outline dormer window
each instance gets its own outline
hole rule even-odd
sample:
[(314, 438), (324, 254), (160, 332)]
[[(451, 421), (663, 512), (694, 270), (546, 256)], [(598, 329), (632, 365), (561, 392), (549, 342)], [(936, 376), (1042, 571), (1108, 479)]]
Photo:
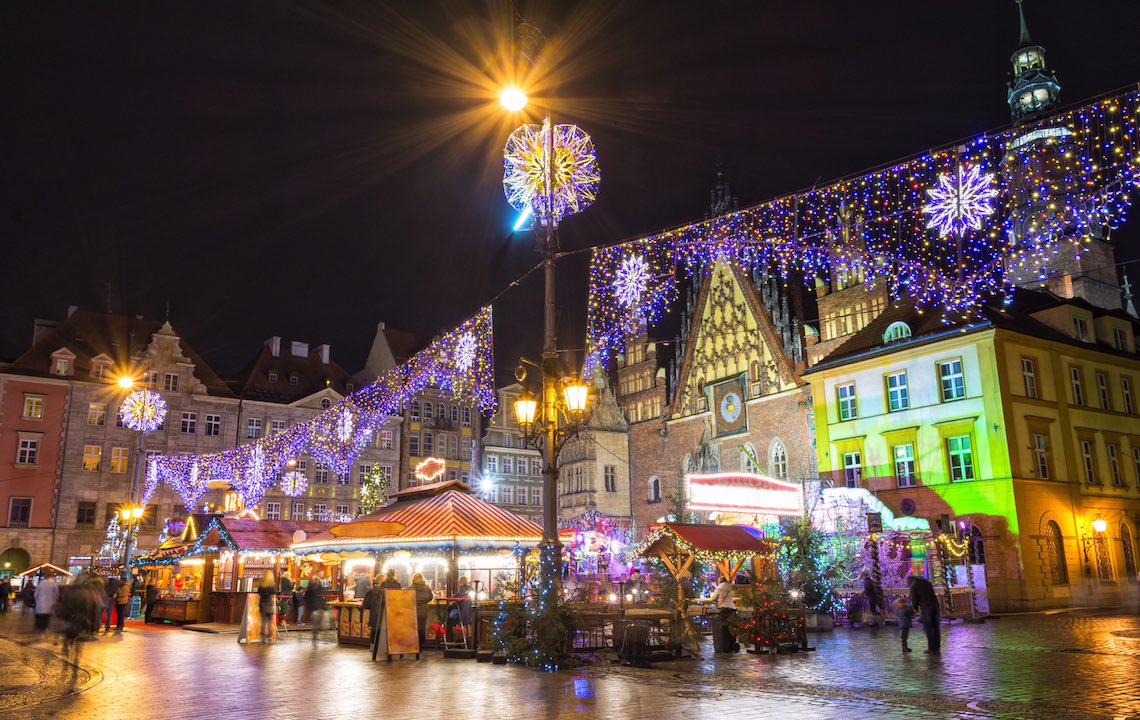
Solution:
[(320, 404), (323, 409), (327, 409), (331, 407), (332, 403), (330, 399), (326, 397), (321, 399)]
[(1073, 317), (1073, 326), (1074, 338), (1082, 342), (1088, 343), (1092, 342), (1089, 330), (1088, 321), (1082, 317)]
[(891, 324), (883, 334), (883, 342), (887, 344), (907, 339), (912, 336), (911, 328), (904, 322), (898, 321)]
[(94, 363), (91, 368), (90, 374), (93, 379), (103, 379), (106, 377), (107, 367), (105, 363)]
[(278, 381), (278, 372), (271, 370), (268, 374), (268, 381), (272, 384), (276, 384)]
[(70, 374), (70, 361), (66, 359), (55, 359), (54, 374), (58, 375), (65, 376)]
[(291, 386), (295, 386), (299, 385), (299, 377), (295, 374), (291, 374), (289, 378), (289, 383)]

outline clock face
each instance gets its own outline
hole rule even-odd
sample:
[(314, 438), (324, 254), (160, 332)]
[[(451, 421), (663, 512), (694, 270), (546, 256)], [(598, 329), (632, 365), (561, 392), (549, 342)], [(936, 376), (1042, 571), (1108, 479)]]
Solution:
[(740, 395), (733, 391), (723, 394), (720, 404), (720, 413), (722, 418), (728, 423), (735, 423), (741, 414), (742, 404)]

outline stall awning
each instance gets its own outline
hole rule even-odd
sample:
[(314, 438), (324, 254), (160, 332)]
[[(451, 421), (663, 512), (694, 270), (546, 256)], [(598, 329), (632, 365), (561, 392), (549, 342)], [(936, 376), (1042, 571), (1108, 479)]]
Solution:
[(354, 524), (371, 522), (398, 523), (404, 526), (401, 532), (373, 537), (339, 536), (329, 532), (293, 545), (294, 551), (305, 553), (361, 550), (369, 551), (445, 545), (453, 543), (466, 546), (493, 547), (511, 547), (514, 543), (533, 544), (541, 541), (542, 529), (533, 522), (479, 499), (467, 485), (454, 481), (412, 488), (394, 494), (398, 502), (339, 527), (350, 527)]
[(19, 576), (33, 576), (39, 574), (47, 575), (72, 576), (73, 574), (69, 571), (49, 563), (45, 563), (18, 573)]
[(699, 525), (674, 523), (665, 523), (656, 529), (638, 549), (638, 555), (645, 557), (655, 557), (662, 551), (672, 554), (679, 550), (708, 555), (740, 556), (745, 555), (765, 555), (773, 549), (774, 543), (755, 537), (740, 526)]

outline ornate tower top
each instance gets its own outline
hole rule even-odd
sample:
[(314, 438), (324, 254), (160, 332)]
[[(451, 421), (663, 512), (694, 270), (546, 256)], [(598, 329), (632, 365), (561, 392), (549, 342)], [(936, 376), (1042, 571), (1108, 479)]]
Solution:
[(1059, 106), (1061, 87), (1054, 73), (1046, 68), (1044, 48), (1034, 43), (1029, 33), (1025, 18), (1022, 0), (1016, 0), (1019, 14), (1020, 26), (1019, 46), (1010, 58), (1013, 68), (1013, 77), (1009, 85), (1007, 100), (1010, 107), (1013, 121), (1017, 124), (1033, 119)]

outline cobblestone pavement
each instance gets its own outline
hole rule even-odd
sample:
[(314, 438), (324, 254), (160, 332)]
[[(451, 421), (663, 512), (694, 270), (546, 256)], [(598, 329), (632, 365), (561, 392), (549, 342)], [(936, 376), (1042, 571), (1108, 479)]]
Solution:
[(923, 655), (921, 635), (911, 638), (917, 653), (901, 654), (895, 629), (844, 629), (812, 638), (816, 652), (774, 656), (737, 655), (662, 663), (646, 670), (623, 667), (607, 661), (555, 674), (455, 660), (428, 653), (424, 659), (371, 664), (364, 649), (337, 647), (330, 631), (315, 648), (308, 633), (292, 632), (275, 646), (239, 645), (234, 634), (215, 635), (130, 623), (125, 634), (83, 643), (77, 664), (67, 663), (51, 640), (40, 642), (31, 632), (30, 615), (0, 618), (0, 716), (14, 718), (166, 718), (189, 717), (304, 719), (382, 716), (386, 718), (478, 718), (511, 715), (530, 718), (643, 718), (649, 720), (702, 717), (730, 718), (915, 718), (1140, 718), (1140, 619), (1133, 615), (1064, 614), (998, 618), (981, 625), (945, 626), (942, 656)]

